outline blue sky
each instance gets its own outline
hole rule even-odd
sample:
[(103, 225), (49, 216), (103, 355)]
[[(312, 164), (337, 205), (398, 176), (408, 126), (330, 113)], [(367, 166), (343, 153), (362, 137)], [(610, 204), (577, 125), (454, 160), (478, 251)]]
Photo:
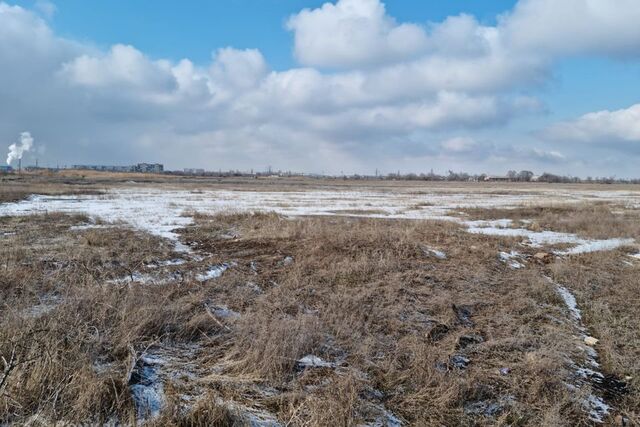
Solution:
[(0, 125), (0, 141), (15, 142), (22, 131), (30, 131), (35, 139), (34, 149), (24, 159), (39, 157), (50, 163), (126, 163), (130, 161), (163, 161), (170, 167), (261, 169), (265, 165), (310, 172), (368, 172), (377, 169), (414, 171), (450, 169), (497, 173), (520, 168), (581, 175), (634, 176), (639, 152), (640, 53), (639, 2), (624, 0), (614, 5), (606, 0), (570, 0), (560, 3), (549, 0), (423, 2), (367, 0), (306, 1), (302, 0), (154, 1), (30, 1), (0, 2), (0, 65), (6, 74), (0, 83), (0, 111), (6, 119)]

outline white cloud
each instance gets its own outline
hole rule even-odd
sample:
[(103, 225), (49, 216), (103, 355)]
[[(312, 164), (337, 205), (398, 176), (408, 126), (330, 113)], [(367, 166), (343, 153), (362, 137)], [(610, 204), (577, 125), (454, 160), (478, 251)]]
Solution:
[(211, 81), (217, 86), (217, 90), (222, 91), (244, 91), (254, 88), (260, 84), (268, 72), (268, 66), (261, 53), (255, 49), (239, 50), (228, 47), (227, 48), (219, 49), (215, 57), (215, 61), (210, 68)]
[(413, 56), (425, 49), (427, 44), (427, 37), (422, 27), (412, 24), (398, 24), (386, 14), (385, 7), (379, 0), (340, 0), (336, 4), (327, 3), (314, 10), (306, 9), (289, 18), (286, 27), (294, 32), (294, 47), (296, 56), (302, 64), (325, 67), (347, 67), (400, 60)]
[(147, 90), (161, 92), (174, 90), (175, 80), (171, 74), (171, 64), (166, 61), (151, 61), (141, 52), (131, 46), (117, 44), (112, 47), (108, 53), (98, 56), (86, 54), (78, 57), (69, 62), (62, 65), (62, 74), (75, 84), (91, 87), (110, 87), (143, 88)]
[(628, 108), (614, 111), (605, 110), (586, 114), (574, 120), (558, 123), (545, 130), (542, 135), (548, 139), (567, 142), (607, 143), (628, 142), (640, 143), (640, 104), (635, 104)]
[(636, 0), (520, 0), (512, 12), (504, 15), (500, 27), (504, 39), (512, 50), (524, 51), (547, 56), (593, 54), (608, 56), (640, 56), (640, 3)]

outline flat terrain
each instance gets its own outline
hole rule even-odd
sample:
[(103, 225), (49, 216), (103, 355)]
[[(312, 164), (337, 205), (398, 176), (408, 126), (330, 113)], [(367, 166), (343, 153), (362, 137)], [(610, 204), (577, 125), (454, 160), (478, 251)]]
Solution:
[(0, 177), (0, 424), (94, 423), (98, 424), (303, 426), (544, 425), (639, 425), (640, 319), (636, 314), (640, 287), (640, 186), (392, 182), (292, 179), (186, 178), (133, 174), (76, 173)]

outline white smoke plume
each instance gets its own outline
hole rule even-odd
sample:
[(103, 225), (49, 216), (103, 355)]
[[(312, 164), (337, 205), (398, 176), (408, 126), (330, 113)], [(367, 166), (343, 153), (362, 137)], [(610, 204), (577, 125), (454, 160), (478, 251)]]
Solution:
[(29, 132), (22, 132), (20, 136), (20, 143), (14, 143), (9, 146), (9, 153), (8, 153), (6, 162), (9, 166), (13, 161), (22, 159), (23, 153), (28, 151), (32, 148), (34, 139)]

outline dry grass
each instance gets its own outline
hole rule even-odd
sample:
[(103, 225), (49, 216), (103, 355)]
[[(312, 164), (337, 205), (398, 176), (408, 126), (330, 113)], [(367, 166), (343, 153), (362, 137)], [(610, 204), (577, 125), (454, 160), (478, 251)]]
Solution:
[[(37, 418), (43, 423), (136, 423), (136, 409), (131, 394), (133, 372), (146, 355), (162, 355), (167, 362), (158, 369), (164, 386), (165, 406), (151, 425), (248, 425), (252, 414), (270, 414), (284, 425), (354, 426), (382, 420), (391, 413), (406, 425), (590, 425), (585, 411), (566, 386), (570, 375), (565, 358), (579, 358), (575, 346), (575, 328), (553, 285), (543, 278), (544, 273), (572, 288), (585, 312), (585, 323), (601, 341), (599, 349), (605, 371), (621, 376), (637, 376), (640, 325), (635, 315), (638, 265), (620, 265), (621, 252), (587, 255), (540, 265), (530, 262), (527, 269), (513, 270), (499, 260), (496, 253), (516, 248), (528, 256), (536, 250), (516, 246), (518, 240), (471, 235), (453, 223), (334, 217), (287, 219), (271, 214), (195, 215), (195, 223), (181, 234), (206, 259), (194, 258), (183, 265), (153, 268), (153, 262), (175, 258), (167, 241), (119, 227), (73, 231), (70, 226), (87, 222), (83, 216), (51, 215), (0, 219), (0, 261), (0, 354), (8, 364), (0, 376), (0, 424), (24, 424)], [(599, 206), (592, 211), (551, 211), (538, 214), (542, 224), (596, 236), (598, 231), (577, 220), (595, 212), (609, 219)], [(637, 424), (640, 411), (638, 396), (634, 391), (614, 402), (618, 412)], [(175, 275), (166, 283), (147, 284), (112, 281), (137, 274)], [(200, 282), (195, 277), (209, 266), (230, 262), (233, 266), (219, 278)], [(306, 355), (314, 355), (337, 366), (305, 369), (297, 362)], [(636, 224), (609, 223), (618, 232), (634, 232)], [(448, 258), (439, 260), (429, 249), (444, 250)], [(455, 367), (463, 357), (469, 360), (467, 367)], [(522, 217), (533, 218), (537, 212), (521, 212)], [(566, 216), (573, 218), (569, 225), (559, 225)]]
[[(562, 351), (568, 351), (570, 328), (550, 320), (563, 316), (561, 302), (549, 284), (534, 273), (510, 271), (495, 258), (501, 245), (499, 240), (471, 236), (451, 224), (436, 223), (320, 218), (290, 221), (273, 215), (198, 217), (198, 226), (185, 232), (186, 239), (197, 242), (199, 249), (213, 253), (219, 262), (234, 260), (239, 266), (213, 285), (230, 307), (244, 315), (235, 323), (230, 336), (231, 347), (217, 366), (227, 376), (249, 377), (283, 391), (275, 408), (281, 419), (304, 425), (354, 425), (367, 419), (373, 405), (381, 404), (411, 425), (509, 424), (538, 425), (553, 417), (579, 423), (581, 412), (569, 399), (563, 381)], [(336, 371), (298, 373), (295, 361), (308, 353), (330, 361), (343, 361)], [(456, 353), (471, 358), (469, 369), (459, 370), (446, 365)], [(473, 415), (473, 408), (496, 402), (501, 408), (492, 416)], [(425, 247), (447, 247), (448, 258), (442, 261), (427, 254)], [(464, 349), (459, 348), (468, 336), (481, 338)], [(247, 281), (258, 288), (254, 296), (245, 294)], [(236, 239), (220, 238), (233, 232), (242, 237)], [(509, 368), (509, 375), (500, 375), (500, 368)], [(288, 257), (294, 260), (288, 265), (283, 261)]]
[(100, 192), (99, 188), (89, 185), (85, 185), (80, 181), (70, 181), (60, 177), (54, 179), (52, 174), (40, 175), (0, 175), (0, 203), (5, 203), (19, 201), (33, 194), (57, 195), (68, 194), (96, 194)]

